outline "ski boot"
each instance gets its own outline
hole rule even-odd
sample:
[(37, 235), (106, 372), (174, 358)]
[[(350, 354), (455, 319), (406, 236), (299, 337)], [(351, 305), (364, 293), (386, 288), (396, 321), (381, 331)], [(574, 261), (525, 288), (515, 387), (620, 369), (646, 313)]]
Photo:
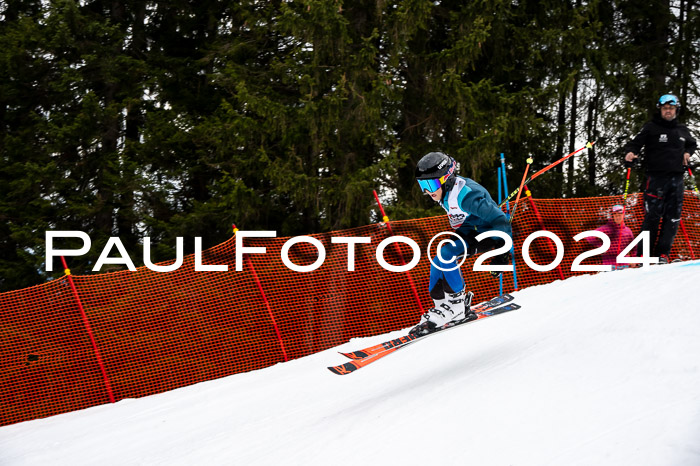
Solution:
[(471, 308), (472, 299), (474, 295), (470, 290), (466, 295), (464, 299), (464, 305), (465, 309), (464, 312), (464, 316), (460, 322), (466, 322), (478, 319), (478, 317), (474, 311)]
[(457, 293), (445, 293), (444, 299), (434, 299), (434, 306), (421, 316), (421, 320), (414, 328), (410, 330), (409, 334), (422, 336), (454, 323), (460, 323), (464, 321), (473, 320), (477, 318), (476, 314), (472, 312), (470, 306), (473, 295), (472, 291), (465, 294), (464, 290)]

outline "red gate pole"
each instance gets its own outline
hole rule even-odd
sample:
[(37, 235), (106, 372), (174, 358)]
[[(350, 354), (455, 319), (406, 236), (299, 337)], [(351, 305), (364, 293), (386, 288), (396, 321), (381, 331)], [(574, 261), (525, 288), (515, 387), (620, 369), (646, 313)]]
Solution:
[(695, 260), (694, 252), (693, 251), (692, 244), (688, 235), (682, 219), (680, 221), (680, 226), (681, 228), (690, 252), (691, 258), (691, 260)]
[(527, 165), (526, 166), (521, 183), (517, 191), (517, 194), (513, 209), (509, 220), (512, 225), (514, 217), (517, 211), (518, 203), (520, 199), (522, 192), (523, 187), (527, 185), (525, 184), (526, 180), (527, 174), (528, 173), (530, 166), (533, 162), (532, 157), (528, 157), (526, 160)]
[(111, 403), (115, 403), (115, 400), (110, 382), (99, 350), (91, 328), (91, 325), (83, 307), (73, 280), (70, 270), (67, 265), (65, 258), (62, 255), (61, 258), (65, 273), (74, 296), (83, 321), (85, 328), (90, 340), (96, 359), (102, 375), (108, 397)]
[[(387, 228), (391, 236), (394, 236), (393, 231), (388, 217), (385, 212), (376, 192), (376, 190), (373, 190), (373, 193), (381, 213), (383, 222), (387, 225)], [(409, 283), (415, 300), (422, 315), (425, 312), (422, 306), (416, 287), (414, 283), (411, 275), (409, 271), (406, 271)], [(398, 245), (395, 242), (394, 245), (397, 251), (402, 264), (402, 265), (406, 265), (406, 263)]]
[[(261, 295), (271, 320), (278, 339), (279, 343), (285, 362), (288, 362), (288, 357), (280, 331), (271, 309), (270, 305), (258, 276), (253, 265), (252, 260), (248, 257), (244, 255), (244, 260), (248, 260), (252, 275), (259, 291)], [(232, 226), (234, 235), (238, 232), (238, 228), (233, 224)]]
[[(542, 230), (546, 230), (543, 220), (535, 204), (530, 191), (526, 185), (524, 185), (525, 193), (536, 216)], [(556, 252), (550, 241), (547, 243), (551, 252), (556, 258)], [(556, 268), (559, 274), (561, 280), (564, 280), (564, 276), (560, 266), (557, 266)]]

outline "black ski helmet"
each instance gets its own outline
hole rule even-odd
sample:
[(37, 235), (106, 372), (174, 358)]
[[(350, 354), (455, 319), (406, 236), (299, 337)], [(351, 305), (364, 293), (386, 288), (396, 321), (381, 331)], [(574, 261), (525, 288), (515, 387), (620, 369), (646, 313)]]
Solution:
[(421, 188), (421, 192), (434, 192), (444, 185), (447, 191), (454, 185), (457, 168), (457, 163), (453, 158), (441, 152), (430, 152), (421, 158), (418, 162), (416, 167), (415, 176)]

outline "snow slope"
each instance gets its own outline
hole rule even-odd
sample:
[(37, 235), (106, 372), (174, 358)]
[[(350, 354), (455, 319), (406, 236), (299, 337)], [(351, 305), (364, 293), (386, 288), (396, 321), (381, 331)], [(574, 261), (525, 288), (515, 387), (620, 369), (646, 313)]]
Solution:
[(325, 368), (345, 361), (336, 351), (355, 350), (388, 337), (359, 338), (335, 349), (251, 373), (240, 374), (162, 394), (0, 428), (0, 465), (178, 465), (203, 464), (268, 465), (369, 465), (390, 464), (423, 465), (700, 465), (700, 309), (696, 293), (700, 275), (700, 261), (578, 277), (514, 293), (520, 310), (468, 325), (418, 343), (346, 377), (334, 375)]

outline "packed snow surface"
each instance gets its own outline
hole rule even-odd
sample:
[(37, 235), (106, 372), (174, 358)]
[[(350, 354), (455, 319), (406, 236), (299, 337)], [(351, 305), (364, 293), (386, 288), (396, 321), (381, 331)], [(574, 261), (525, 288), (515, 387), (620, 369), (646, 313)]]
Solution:
[(337, 348), (262, 370), (232, 376), (160, 394), (0, 428), (0, 465), (359, 465), (686, 465), (700, 465), (700, 308), (697, 289), (700, 282), (700, 260), (654, 267), (582, 276), (513, 293), (522, 309), (464, 326), (417, 343), (352, 374), (338, 377), (325, 368), (345, 361), (336, 351), (352, 351), (403, 333), (352, 340)]

